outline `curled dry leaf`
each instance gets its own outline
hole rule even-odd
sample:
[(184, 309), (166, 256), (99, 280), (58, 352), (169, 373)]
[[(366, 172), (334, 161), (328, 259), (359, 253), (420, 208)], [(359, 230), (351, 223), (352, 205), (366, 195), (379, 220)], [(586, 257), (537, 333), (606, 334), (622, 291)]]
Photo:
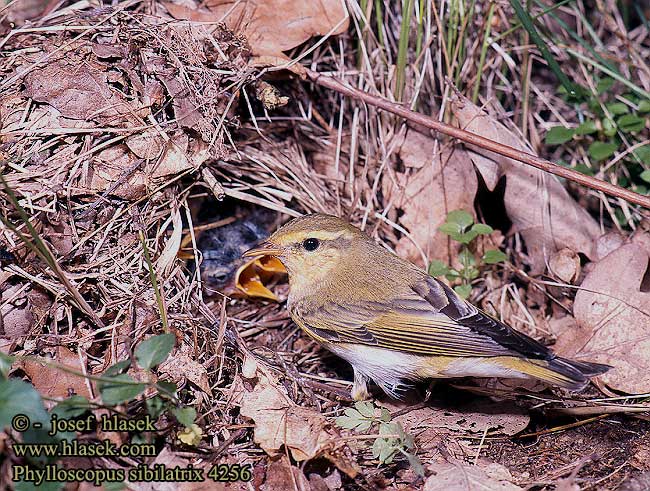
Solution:
[[(516, 231), (520, 232), (526, 245), (533, 274), (544, 272), (548, 260), (555, 251), (567, 247), (576, 252), (581, 252), (592, 258), (594, 241), (600, 234), (598, 223), (572, 198), (557, 178), (538, 169), (502, 156), (473, 145), (466, 145), (470, 150), (470, 155), (490, 190), (494, 189), (499, 179), (505, 176), (506, 184), (504, 200), (506, 211)], [(528, 153), (533, 153), (525, 141), (467, 99), (458, 94), (452, 103), (452, 110), (463, 129)]]
[(644, 280), (648, 266), (648, 254), (644, 248), (636, 243), (629, 243), (615, 250), (595, 264), (584, 280), (576, 296), (574, 306), (574, 316), (581, 330), (565, 330), (562, 335), (569, 338), (562, 341), (576, 358), (613, 365), (613, 369), (600, 377), (611, 388), (629, 393), (645, 393), (650, 391), (650, 294)]
[(270, 375), (263, 367), (258, 365), (257, 382), (251, 391), (244, 389), (241, 383), (237, 398), (241, 415), (251, 419), (255, 422), (254, 439), (271, 457), (282, 453), (281, 447), (285, 446), (296, 461), (306, 461), (320, 454), (328, 459), (342, 471), (353, 477), (358, 473), (352, 462), (339, 452), (334, 454), (334, 447), (339, 443), (340, 434), (319, 411), (296, 405), (272, 380)]
[[(275, 66), (284, 65), (290, 59), (283, 53), (300, 45), (314, 36), (335, 35), (347, 31), (349, 19), (343, 3), (339, 0), (322, 0), (315, 2), (307, 2), (299, 0), (270, 0), (262, 2), (245, 2), (217, 0), (211, 0), (202, 4), (207, 8), (192, 7), (170, 2), (163, 2), (172, 16), (178, 19), (185, 19), (204, 22), (224, 22), (228, 28), (245, 36), (250, 44), (254, 57), (251, 61), (252, 66)], [(301, 65), (294, 65), (292, 69), (301, 75), (304, 71)]]
[[(90, 400), (91, 397), (86, 379), (82, 376), (67, 372), (58, 367), (46, 364), (32, 358), (24, 360), (20, 365), (40, 394), (52, 398), (65, 398), (73, 394), (80, 395)], [(77, 353), (75, 353), (63, 346), (57, 346), (55, 352), (55, 356), (51, 361), (55, 363), (69, 368), (77, 372), (84, 372), (84, 367)]]
[(5, 337), (14, 340), (26, 335), (34, 328), (39, 317), (43, 316), (47, 310), (51, 308), (51, 300), (46, 294), (38, 290), (26, 288), (24, 284), (20, 283), (9, 286), (0, 282), (0, 318), (0, 337)]
[(207, 372), (204, 366), (189, 356), (191, 352), (191, 348), (184, 345), (170, 355), (165, 362), (160, 365), (157, 370), (161, 377), (164, 375), (174, 382), (179, 383), (186, 380), (197, 386), (212, 398), (212, 393)]
[(140, 125), (138, 116), (146, 116), (150, 110), (143, 108), (139, 108), (121, 93), (111, 88), (107, 81), (107, 73), (89, 63), (72, 63), (63, 59), (33, 70), (24, 77), (25, 94), (38, 102), (46, 103), (56, 108), (63, 116), (73, 119), (96, 121), (100, 124), (109, 126)]
[[(125, 144), (114, 145), (99, 152), (93, 162), (89, 180), (82, 187), (93, 191), (107, 192), (112, 195), (127, 199), (138, 199), (144, 196), (148, 189), (152, 189), (160, 185), (160, 180), (179, 173), (193, 169), (198, 169), (210, 156), (207, 144), (200, 139), (190, 138), (186, 133), (177, 133), (161, 147), (160, 151), (154, 149), (159, 143), (153, 136), (140, 140), (134, 140)], [(158, 158), (151, 161), (138, 158), (138, 153), (145, 154), (142, 145), (147, 142), (152, 143), (152, 154), (159, 154)]]
[(424, 485), (424, 491), (445, 491), (449, 490), (460, 491), (480, 491), (489, 490), (498, 491), (521, 491), (522, 488), (512, 483), (512, 477), (506, 468), (498, 464), (492, 463), (485, 466), (470, 465), (459, 461), (434, 464), (428, 467), (433, 473), (426, 481)]
[(449, 212), (457, 209), (472, 210), (477, 187), (477, 178), (468, 153), (461, 148), (448, 149), (436, 147), (434, 139), (413, 129), (409, 129), (399, 150), (399, 156), (405, 168), (404, 172), (385, 173), (382, 184), (386, 202), (392, 202), (394, 207), (402, 210), (403, 214), (398, 222), (408, 230), (413, 240), (403, 237), (399, 239), (396, 248), (397, 254), (425, 267), (420, 249), (429, 259), (439, 259), (445, 262), (457, 256), (459, 244), (452, 244), (448, 237), (437, 230), (445, 221)]
[(550, 272), (557, 276), (561, 281), (572, 284), (579, 276), (581, 269), (579, 256), (572, 250), (567, 248), (563, 248), (552, 255), (549, 262), (549, 268)]

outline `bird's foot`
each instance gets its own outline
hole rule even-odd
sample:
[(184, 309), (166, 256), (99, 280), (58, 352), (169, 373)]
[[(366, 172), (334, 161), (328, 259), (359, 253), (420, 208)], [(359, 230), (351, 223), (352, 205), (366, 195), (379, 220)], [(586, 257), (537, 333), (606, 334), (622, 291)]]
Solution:
[(370, 395), (367, 386), (368, 378), (355, 369), (354, 370), (354, 381), (351, 393), (353, 400), (357, 401), (361, 401), (369, 399)]
[(433, 390), (437, 382), (435, 380), (431, 380), (428, 387), (425, 392), (425, 395), (424, 402), (428, 402), (431, 397)]

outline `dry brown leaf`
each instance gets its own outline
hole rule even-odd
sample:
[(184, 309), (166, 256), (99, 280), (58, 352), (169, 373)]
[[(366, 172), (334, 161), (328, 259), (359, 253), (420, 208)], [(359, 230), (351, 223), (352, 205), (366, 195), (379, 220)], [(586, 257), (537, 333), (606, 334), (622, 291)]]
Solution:
[(97, 121), (99, 124), (111, 126), (140, 125), (140, 117), (145, 116), (149, 110), (145, 108), (140, 109), (117, 90), (111, 88), (107, 81), (107, 73), (95, 67), (89, 63), (72, 63), (62, 59), (33, 70), (24, 77), (25, 94), (38, 102), (46, 103), (56, 108), (63, 116), (73, 119)]
[(151, 160), (158, 158), (163, 150), (164, 144), (163, 138), (161, 136), (155, 129), (148, 129), (127, 137), (124, 142), (129, 149), (139, 158)]
[[(245, 36), (250, 44), (254, 57), (251, 61), (252, 66), (277, 66), (284, 65), (290, 59), (283, 53), (300, 45), (314, 36), (335, 35), (346, 31), (349, 23), (348, 15), (341, 0), (320, 0), (316, 2), (306, 2), (298, 0), (272, 0), (260, 2), (250, 1), (245, 2), (224, 0), (214, 0), (203, 3), (207, 8), (190, 7), (170, 2), (163, 2), (172, 16), (178, 19), (185, 19), (203, 22), (224, 22), (228, 28)], [(293, 67), (300, 73), (305, 72), (299, 64)]]
[(261, 491), (283, 491), (295, 489), (302, 491), (309, 491), (311, 487), (309, 482), (302, 471), (298, 467), (292, 466), (288, 458), (283, 454), (279, 459), (272, 460), (267, 469), (265, 480), (261, 487)]
[(494, 463), (483, 466), (471, 465), (458, 461), (434, 464), (428, 467), (434, 474), (427, 479), (424, 485), (424, 491), (483, 491), (487, 490), (496, 491), (521, 491), (522, 488), (512, 483), (512, 477), (509, 472), (504, 466)]
[(562, 340), (562, 345), (578, 358), (613, 365), (613, 369), (600, 377), (611, 388), (629, 393), (644, 393), (650, 391), (650, 292), (641, 288), (648, 266), (648, 253), (636, 242), (624, 245), (597, 262), (586, 276), (575, 298), (574, 315), (579, 326), (584, 330), (581, 335), (575, 335), (581, 331), (566, 330), (564, 335), (570, 336), (568, 340)]
[(567, 248), (563, 248), (552, 255), (549, 261), (549, 268), (550, 272), (557, 276), (561, 281), (572, 284), (579, 276), (581, 269), (579, 256), (572, 250)]
[(461, 209), (473, 212), (477, 183), (476, 175), (470, 159), (466, 151), (461, 148), (455, 148), (451, 150), (435, 148), (435, 139), (411, 129), (407, 133), (399, 151), (399, 156), (407, 171), (385, 174), (382, 183), (385, 198), (397, 208), (402, 210), (403, 214), (399, 219), (399, 223), (409, 231), (413, 241), (406, 237), (399, 238), (396, 248), (397, 254), (425, 267), (419, 247), (429, 259), (439, 259), (446, 262), (457, 256), (459, 244), (452, 244), (447, 235), (441, 233), (437, 229), (445, 220), (450, 211)]
[(254, 441), (272, 457), (282, 453), (282, 447), (286, 447), (296, 461), (306, 461), (318, 455), (324, 456), (342, 471), (353, 477), (357, 474), (356, 466), (341, 452), (334, 449), (341, 435), (328, 421), (326, 417), (316, 410), (296, 405), (272, 380), (270, 373), (262, 366), (257, 363), (257, 381), (252, 390), (245, 389), (240, 381), (235, 400), (240, 406), (240, 414), (255, 421)]
[(158, 372), (161, 376), (166, 375), (173, 382), (178, 383), (187, 380), (194, 384), (211, 397), (212, 393), (207, 372), (204, 366), (190, 357), (191, 349), (189, 346), (183, 345), (175, 352), (170, 355), (158, 368)]
[(332, 437), (325, 429), (329, 424), (326, 418), (318, 412), (311, 409), (295, 405), (279, 388), (271, 384), (268, 378), (258, 371), (259, 378), (252, 392), (244, 393), (241, 400), (241, 414), (255, 421), (255, 441), (270, 455), (277, 455), (284, 444), (289, 449), (293, 458), (298, 461), (307, 460), (315, 456)]
[[(80, 395), (90, 400), (91, 396), (85, 377), (66, 372), (57, 367), (45, 364), (33, 359), (25, 359), (20, 365), (40, 394), (52, 398), (66, 398), (73, 394)], [(79, 358), (78, 354), (74, 353), (64, 346), (57, 346), (55, 356), (51, 361), (70, 368), (78, 372), (83, 372), (85, 368)]]
[[(93, 191), (109, 192), (115, 196), (132, 200), (142, 198), (148, 190), (157, 187), (162, 179), (192, 169), (198, 169), (210, 156), (207, 144), (200, 139), (190, 138), (186, 133), (177, 133), (168, 141), (164, 145), (150, 135), (140, 140), (132, 140), (123, 144), (114, 145), (99, 152), (93, 162), (89, 180), (82, 184), (81, 188), (88, 188)], [(137, 157), (147, 153), (143, 146), (151, 143), (151, 155), (158, 154), (159, 158), (151, 162), (147, 160), (143, 161)]]
[(25, 285), (21, 283), (9, 286), (0, 283), (1, 292), (0, 299), (0, 304), (4, 304), (0, 309), (0, 315), (2, 318), (0, 325), (0, 336), (15, 340), (29, 333), (31, 329), (35, 327), (37, 319), (43, 315), (51, 307), (51, 300), (47, 295), (39, 290), (25, 288)]
[[(533, 273), (540, 273), (544, 271), (548, 260), (554, 252), (565, 247), (593, 258), (593, 243), (600, 234), (598, 223), (581, 207), (571, 197), (557, 178), (540, 170), (475, 146), (467, 144), (472, 159), (482, 175), (489, 189), (493, 190), (500, 178), (506, 176), (506, 186), (504, 200), (507, 213), (516, 231), (520, 232), (524, 239)], [(451, 107), (462, 128), (490, 139), (529, 153), (533, 153), (526, 143), (502, 124), (465, 98), (457, 95)]]
[[(484, 399), (480, 399), (467, 404), (444, 408), (429, 406), (408, 412), (395, 418), (395, 420), (401, 423), (407, 432), (415, 435), (424, 436), (422, 432), (456, 432), (480, 434), (487, 430), (496, 433), (510, 436), (523, 431), (528, 425), (530, 421), (529, 415), (512, 402), (495, 402)], [(407, 409), (409, 404), (391, 401), (382, 404), (392, 412)]]

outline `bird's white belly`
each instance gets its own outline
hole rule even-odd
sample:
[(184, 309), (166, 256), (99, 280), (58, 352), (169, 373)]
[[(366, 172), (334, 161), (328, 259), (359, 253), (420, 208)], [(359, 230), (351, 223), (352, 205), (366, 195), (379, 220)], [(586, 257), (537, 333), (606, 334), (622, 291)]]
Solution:
[(422, 365), (422, 357), (401, 352), (384, 349), (366, 345), (341, 343), (342, 344), (328, 344), (327, 348), (353, 365), (353, 367), (368, 377), (379, 383), (380, 379), (386, 381), (397, 379), (413, 379), (414, 375)]
[(365, 345), (343, 343), (339, 344), (329, 343), (325, 346), (333, 352), (353, 365), (354, 368), (383, 387), (394, 388), (403, 384), (402, 380), (417, 380), (426, 378), (475, 377), (530, 378), (525, 374), (501, 365), (495, 358), (466, 357), (422, 356)]

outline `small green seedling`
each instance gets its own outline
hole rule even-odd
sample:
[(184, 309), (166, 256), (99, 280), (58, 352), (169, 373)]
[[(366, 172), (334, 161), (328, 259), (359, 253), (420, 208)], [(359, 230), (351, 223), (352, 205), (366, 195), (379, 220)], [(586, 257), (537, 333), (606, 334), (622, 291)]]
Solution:
[(488, 224), (474, 223), (474, 219), (470, 213), (464, 210), (455, 210), (448, 214), (446, 222), (439, 227), (440, 231), (450, 236), (451, 239), (462, 244), (459, 254), (459, 261), (462, 267), (456, 270), (439, 260), (432, 260), (427, 271), (433, 276), (444, 276), (451, 281), (461, 280), (461, 284), (455, 286), (454, 291), (463, 298), (468, 298), (472, 290), (471, 282), (479, 276), (480, 272), (479, 268), (481, 264), (495, 264), (506, 260), (507, 256), (502, 251), (496, 250), (486, 250), (479, 263), (469, 248), (469, 244), (481, 235), (488, 235), (494, 231)]
[(385, 408), (376, 407), (372, 402), (355, 402), (354, 408), (346, 408), (343, 415), (335, 419), (336, 426), (361, 433), (369, 431), (374, 426), (379, 430), (372, 446), (372, 455), (382, 464), (389, 464), (400, 454), (407, 459), (415, 473), (420, 476), (424, 476), (424, 469), (420, 460), (417, 456), (415, 444), (412, 436), (406, 432), (400, 423), (391, 421), (390, 412)]
[[(571, 142), (565, 149), (570, 153), (577, 147), (582, 149), (577, 155), (584, 155), (588, 158), (573, 158), (573, 169), (592, 177), (603, 171), (608, 180), (642, 194), (650, 194), (649, 178), (650, 164), (650, 145), (646, 143), (647, 137), (647, 130), (650, 125), (650, 100), (635, 92), (625, 92), (624, 84), (616, 84), (614, 79), (605, 77), (597, 80), (595, 92), (587, 96), (583, 102), (575, 105), (579, 119), (579, 124), (573, 128), (560, 125), (552, 127), (546, 132), (545, 143), (552, 146), (561, 146)], [(615, 215), (621, 226), (629, 226), (628, 218), (617, 209)], [(611, 160), (618, 154), (617, 165), (610, 165), (606, 162)], [(566, 92), (561, 85), (558, 89), (558, 94), (566, 96)], [(570, 164), (559, 162), (566, 167)]]

